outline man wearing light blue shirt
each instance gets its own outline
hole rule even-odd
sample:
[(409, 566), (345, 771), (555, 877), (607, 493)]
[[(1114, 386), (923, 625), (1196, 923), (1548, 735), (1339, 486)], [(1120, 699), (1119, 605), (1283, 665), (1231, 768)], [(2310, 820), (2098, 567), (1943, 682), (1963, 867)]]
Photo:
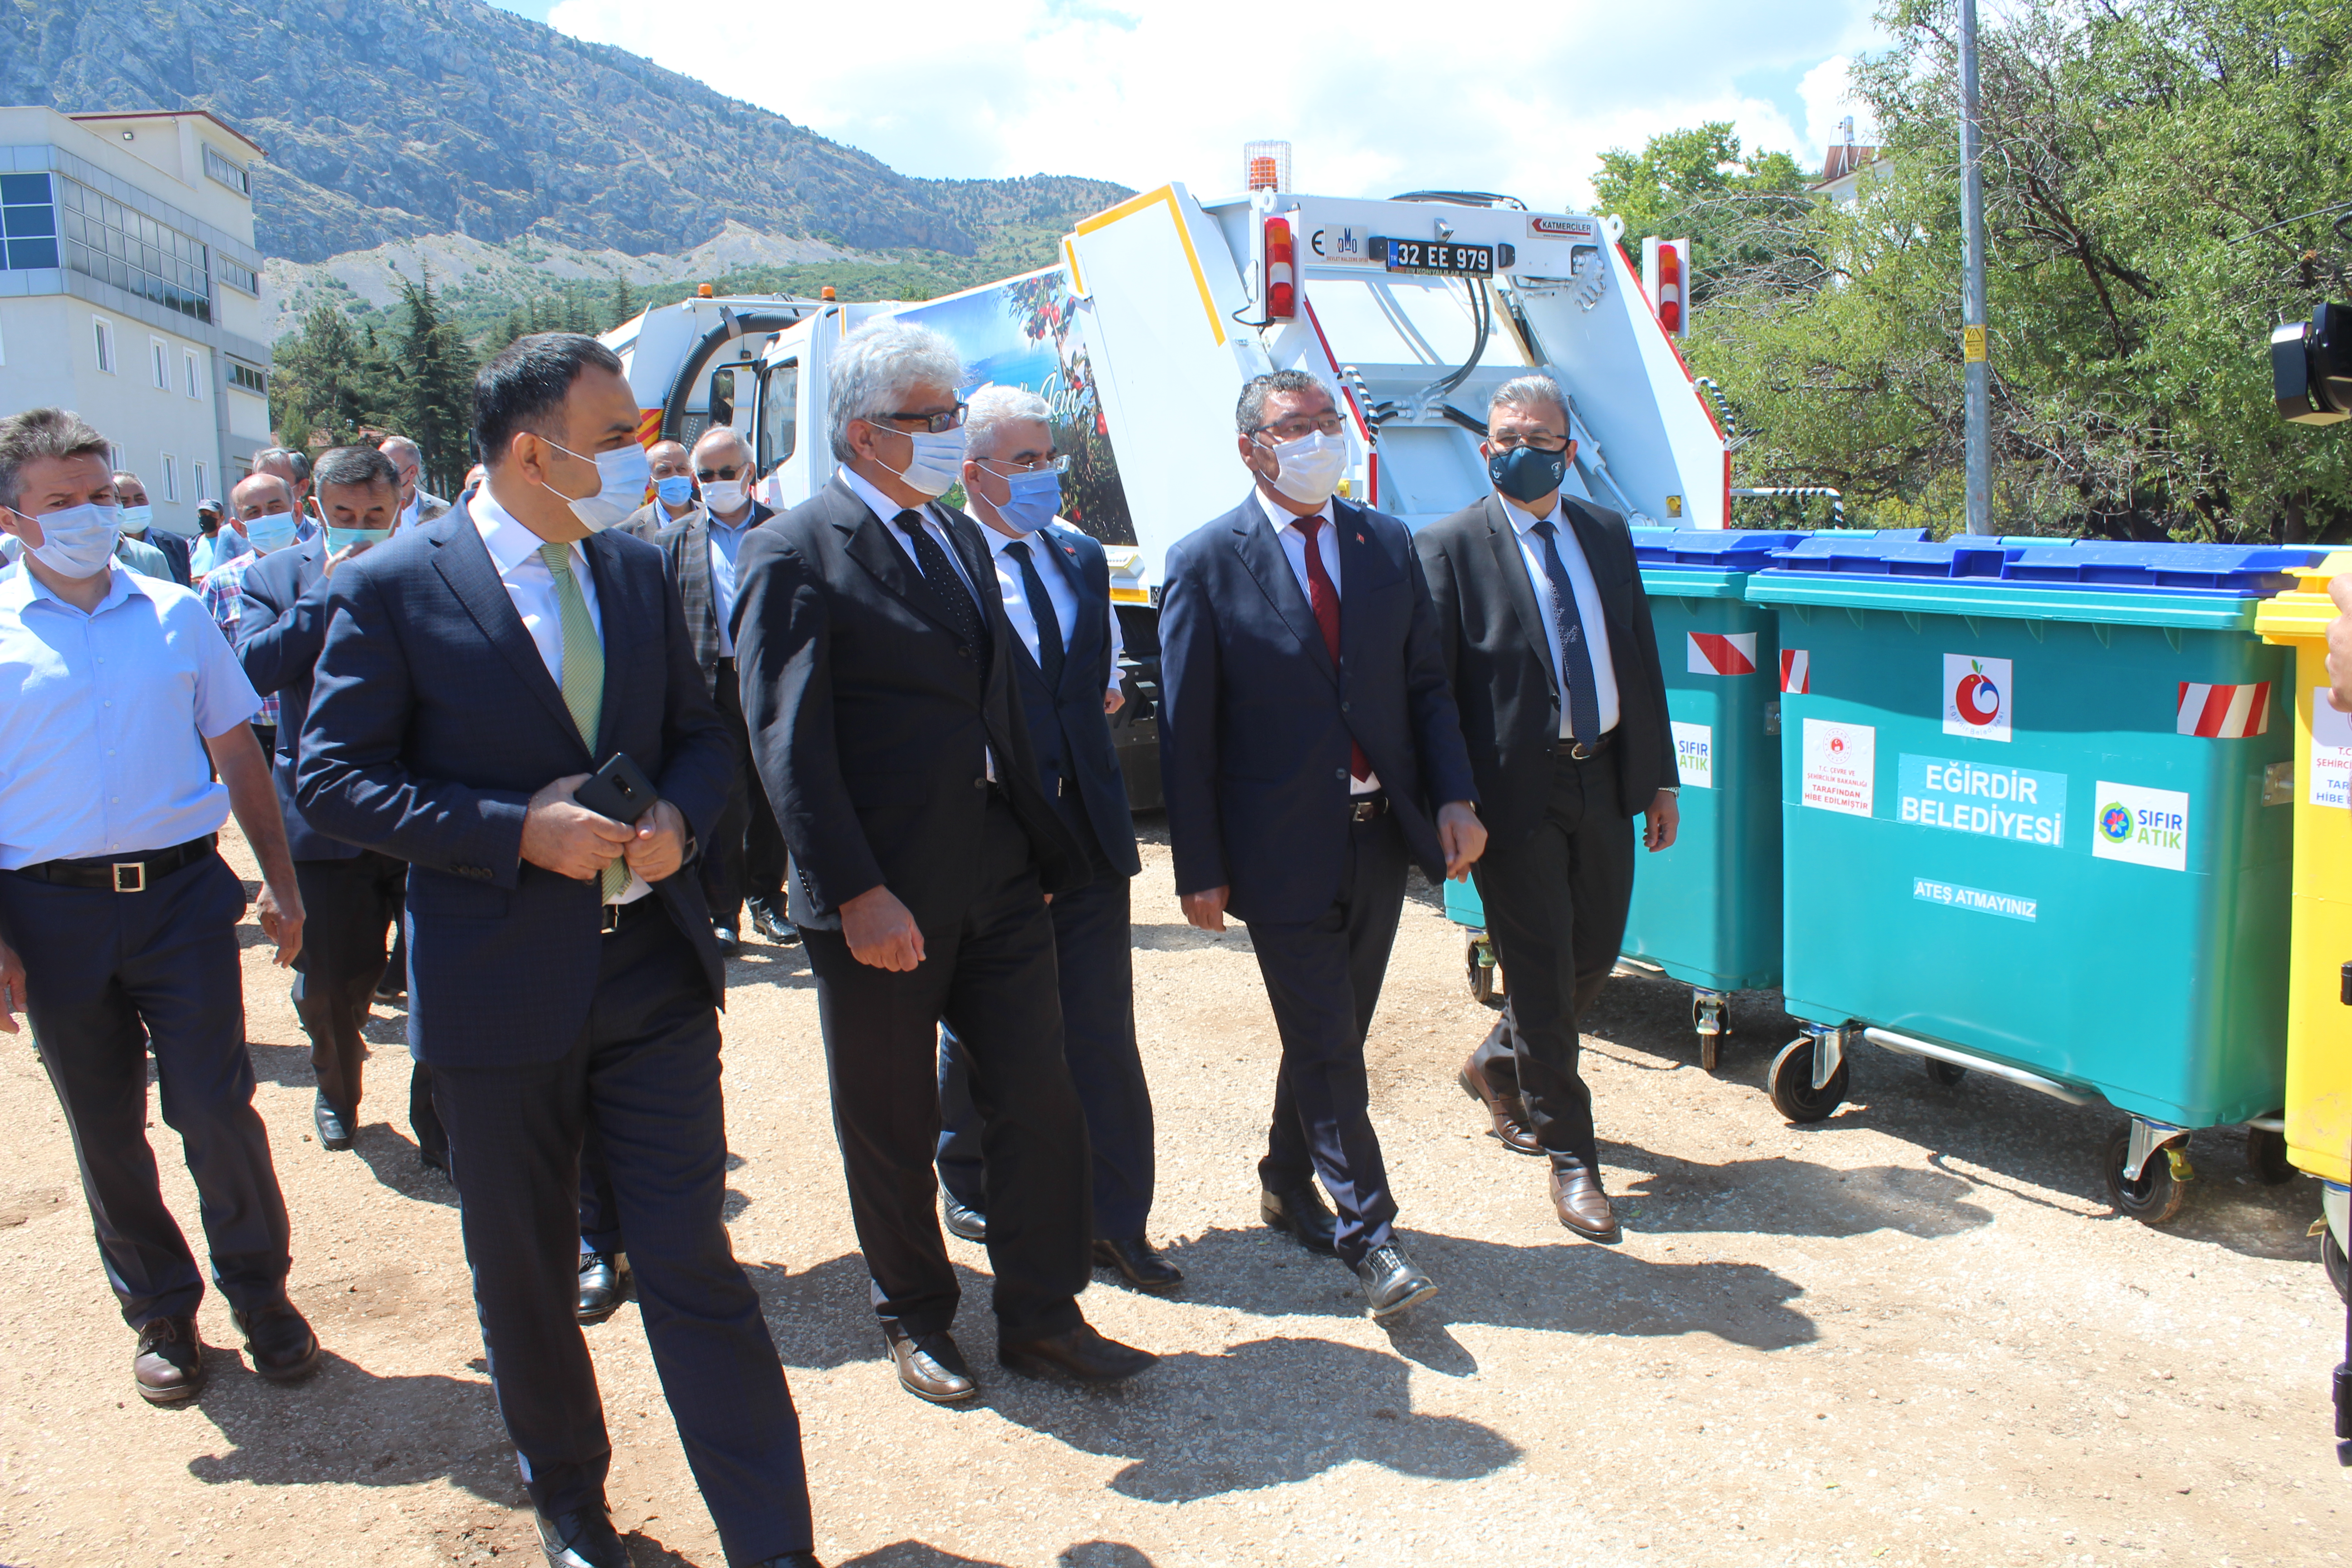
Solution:
[(23, 562), (0, 587), (0, 1032), (16, 1033), (22, 1008), (68, 1120), (102, 1258), (126, 1321), (139, 1331), (132, 1371), (140, 1396), (158, 1405), (192, 1398), (205, 1380), (194, 1316), (205, 1289), (194, 1258), (161, 1195), (147, 1132), (146, 1057), (152, 1044), (164, 1119), (180, 1135), (199, 1197), (214, 1274), (262, 1376), (289, 1383), (316, 1370), (319, 1342), (285, 1296), (290, 1228), (261, 1121), (251, 1104), (256, 1080), (245, 1046), (237, 924), (246, 906), (242, 886), (215, 851), (216, 834), (233, 809), (264, 873), (257, 919), (285, 964), (300, 950), (303, 912), (268, 773), (248, 722), (260, 702), (194, 593), (122, 570), (111, 558), (121, 523), (105, 438), (73, 414), (44, 408), (0, 421), (0, 530), (21, 543)]

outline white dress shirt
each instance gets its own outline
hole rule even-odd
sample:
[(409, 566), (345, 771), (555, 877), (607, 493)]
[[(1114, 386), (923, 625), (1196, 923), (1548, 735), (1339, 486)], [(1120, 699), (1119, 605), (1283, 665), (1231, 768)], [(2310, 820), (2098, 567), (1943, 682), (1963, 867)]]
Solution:
[[(539, 550), (547, 542), (503, 509), (485, 486), (473, 495), (471, 517), (518, 614), (559, 690), (562, 684), (562, 631), (555, 581)], [(579, 542), (569, 546), (572, 574), (600, 641), (603, 634), (593, 574)], [(634, 875), (617, 902), (631, 903), (651, 892), (644, 878)]]
[[(899, 512), (913, 509), (921, 516), (923, 526), (941, 550), (951, 569), (971, 595), (975, 609), (984, 616), (985, 609), (935, 505), (929, 503), (909, 510), (893, 501), (858, 474), (843, 466), (836, 469), (839, 478), (884, 525), (885, 531), (921, 578), (924, 574), (919, 558), (895, 521)], [(997, 781), (992, 747), (983, 746), (984, 774), (991, 783)], [(1034, 647), (1034, 622), (1029, 638), (1033, 652)]]
[[(1067, 573), (1049, 557), (1060, 548), (1043, 530), (1026, 535), (1008, 536), (983, 524), (983, 536), (989, 546), (1008, 620), (1042, 668), (1036, 620), (1028, 602), (1018, 562), (1008, 558), (1004, 552), (1016, 543), (1024, 545), (1055, 611), (1066, 654), (1074, 637), (1079, 610), (1076, 590)], [(1115, 608), (1109, 615), (1110, 641), (1105, 681), (1106, 693), (1120, 690), (1118, 661), (1124, 646)]]
[(735, 559), (741, 542), (752, 525), (753, 514), (748, 502), (740, 520), (730, 524), (711, 512), (704, 513), (712, 596), (721, 658), (733, 658), (735, 654), (730, 625), (739, 590)]
[(1559, 739), (1572, 739), (1567, 673), (1562, 665), (1559, 632), (1559, 608), (1549, 574), (1543, 561), (1543, 540), (1532, 531), (1539, 521), (1552, 523), (1553, 539), (1570, 579), (1593, 671), (1601, 733), (1607, 734), (1620, 722), (1620, 699), (1601, 598), (1575, 530), (1557, 495), (1548, 517), (1537, 517), (1506, 497), (1502, 498), (1515, 530), (1522, 561), (1549, 633), (1546, 645), (1560, 699)]
[[(1314, 599), (1307, 558), (1307, 536), (1297, 524), (1303, 520), (1269, 503), (1262, 493), (1252, 493), (1281, 547), (1310, 609)], [(1323, 565), (1344, 607), (1344, 595), (1332, 501), (1328, 499), (1318, 511), (1307, 516), (1322, 518), (1322, 526), (1316, 531), (1315, 542)], [(1350, 778), (1350, 795), (1368, 795), (1381, 788), (1377, 773), (1368, 773), (1363, 779)]]

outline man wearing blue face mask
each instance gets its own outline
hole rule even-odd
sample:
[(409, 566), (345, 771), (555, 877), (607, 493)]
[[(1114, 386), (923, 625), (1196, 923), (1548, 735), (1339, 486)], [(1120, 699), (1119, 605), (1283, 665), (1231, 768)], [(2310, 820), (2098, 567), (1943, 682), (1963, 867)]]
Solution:
[(24, 1010), (69, 1130), (106, 1274), (137, 1337), (134, 1388), (151, 1405), (193, 1398), (206, 1377), (196, 1319), (205, 1280), (161, 1193), (149, 1132), (148, 1057), (152, 1048), (164, 1121), (179, 1134), (198, 1195), (214, 1279), (234, 1310), (257, 1373), (280, 1383), (310, 1375), (320, 1359), (317, 1339), (286, 1298), (290, 1230), (264, 1125), (251, 1105), (256, 1080), (246, 1044), (236, 928), (247, 904), (239, 881), (216, 852), (217, 833), (234, 811), (264, 875), (257, 921), (287, 964), (303, 945), (303, 912), (276, 802), (247, 721), (259, 701), (192, 594), (172, 583), (131, 575), (110, 560), (120, 524), (105, 438), (77, 416), (50, 407), (0, 420), (0, 531), (25, 546), (25, 558), (0, 590), (0, 1030), (16, 1036)]
[(638, 510), (622, 525), (624, 531), (650, 542), (656, 541), (663, 530), (686, 524), (700, 512), (690, 455), (677, 440), (663, 439), (646, 448), (656, 496)]
[[(237, 644), (246, 578), (252, 568), (269, 554), (296, 545), (299, 519), (292, 486), (278, 475), (257, 471), (238, 483), (231, 492), (231, 504), (250, 546), (248, 552), (213, 568), (205, 577), (200, 591), (205, 605), (233, 647)], [(252, 723), (266, 756), (275, 754), (281, 704), (274, 693), (266, 697)]]
[(1462, 1068), (1456, 1081), (1487, 1110), (1492, 1134), (1515, 1152), (1549, 1158), (1550, 1198), (1560, 1224), (1582, 1237), (1606, 1242), (1618, 1234), (1613, 1211), (1602, 1189), (1591, 1091), (1579, 1072), (1580, 1022), (1614, 966), (1628, 911), (1636, 860), (1632, 817), (1643, 814), (1649, 850), (1671, 847), (1678, 828), (1677, 772), (1655, 633), (1624, 520), (1571, 493), (1575, 451), (1568, 395), (1549, 376), (1531, 374), (1505, 382), (1493, 393), (1483, 449), (1495, 493), (1417, 535), (1493, 844), (1475, 876), (1511, 992), (1506, 1018)]
[[(1124, 783), (1107, 721), (1123, 701), (1117, 668), (1120, 643), (1103, 548), (1088, 535), (1057, 521), (1063, 464), (1055, 455), (1049, 407), (1035, 393), (992, 384), (971, 395), (966, 423), (967, 454), (961, 473), (969, 506), (983, 528), (1006, 617), (1022, 643), (1014, 668), (1042, 785), (1087, 858), (1092, 879), (1056, 897), (1050, 907), (1067, 1060), (1084, 1109), (1091, 1149), (1095, 1260), (1144, 1290), (1171, 1290), (1183, 1275), (1157, 1252), (1147, 1234), (1155, 1176), (1152, 1107), (1134, 1032), (1129, 882), (1140, 869)], [(985, 1200), (980, 1117), (971, 1100), (970, 1064), (951, 1028), (941, 1040), (940, 1090), (943, 1122), (938, 1158), (948, 1228), (968, 1240), (985, 1241)]]
[[(122, 542), (118, 545), (118, 557), (129, 568), (151, 575), (163, 575), (184, 587), (193, 585), (188, 567), (190, 543), (183, 535), (152, 527), (152, 509), (144, 484), (135, 473), (117, 470), (113, 477), (122, 510)], [(154, 568), (159, 561), (163, 569), (160, 574)]]

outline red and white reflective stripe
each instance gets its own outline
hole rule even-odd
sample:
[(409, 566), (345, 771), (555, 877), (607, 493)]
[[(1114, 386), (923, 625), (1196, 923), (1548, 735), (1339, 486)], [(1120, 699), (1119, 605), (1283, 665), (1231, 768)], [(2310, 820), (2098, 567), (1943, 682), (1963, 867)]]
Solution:
[(2179, 682), (2177, 733), (2205, 738), (2246, 738), (2267, 733), (2270, 719), (2270, 683), (2213, 685)]
[(1687, 670), (1691, 673), (1732, 676), (1753, 674), (1756, 670), (1756, 633), (1723, 634), (1689, 633), (1687, 637)]
[(1810, 694), (1810, 657), (1808, 649), (1783, 649), (1780, 654), (1780, 689), (1783, 693)]

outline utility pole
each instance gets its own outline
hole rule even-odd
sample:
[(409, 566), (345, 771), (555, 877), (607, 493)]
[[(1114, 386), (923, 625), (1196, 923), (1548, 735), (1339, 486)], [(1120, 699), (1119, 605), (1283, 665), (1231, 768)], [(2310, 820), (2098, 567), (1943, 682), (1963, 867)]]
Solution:
[(1961, 117), (1964, 344), (1967, 532), (1991, 533), (1990, 401), (1987, 332), (1986, 240), (1979, 118), (1977, 0), (1958, 0)]

